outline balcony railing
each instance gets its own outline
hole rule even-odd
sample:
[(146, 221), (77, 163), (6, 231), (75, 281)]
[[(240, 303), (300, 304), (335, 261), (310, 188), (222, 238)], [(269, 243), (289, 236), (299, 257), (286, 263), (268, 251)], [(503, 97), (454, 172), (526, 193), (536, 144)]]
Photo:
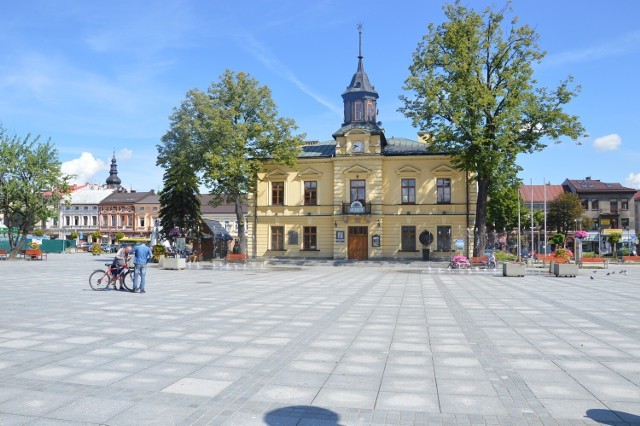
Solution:
[(363, 203), (356, 201), (352, 203), (342, 203), (342, 215), (371, 215), (371, 203)]

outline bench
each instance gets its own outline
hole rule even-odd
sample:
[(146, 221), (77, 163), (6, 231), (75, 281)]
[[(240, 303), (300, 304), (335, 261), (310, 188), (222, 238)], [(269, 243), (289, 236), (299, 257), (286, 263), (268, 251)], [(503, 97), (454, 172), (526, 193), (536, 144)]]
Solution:
[(471, 257), (471, 266), (475, 266), (486, 267), (488, 263), (489, 260), (487, 256), (480, 256), (476, 257)]
[(8, 254), (6, 250), (0, 250), (0, 259), (5, 259), (5, 261), (8, 257)]
[(246, 263), (247, 261), (247, 256), (246, 254), (236, 253), (230, 253), (226, 255), (225, 260), (226, 263)]
[(29, 249), (25, 250), (25, 259), (40, 260), (46, 259), (47, 255), (47, 254), (38, 249)]
[(580, 264), (581, 268), (584, 264), (603, 264), (603, 269), (608, 269), (608, 265), (609, 263), (608, 259), (603, 258), (599, 257), (584, 257), (580, 260), (581, 266)]
[(640, 262), (640, 256), (622, 256), (622, 261), (623, 263), (630, 262)]

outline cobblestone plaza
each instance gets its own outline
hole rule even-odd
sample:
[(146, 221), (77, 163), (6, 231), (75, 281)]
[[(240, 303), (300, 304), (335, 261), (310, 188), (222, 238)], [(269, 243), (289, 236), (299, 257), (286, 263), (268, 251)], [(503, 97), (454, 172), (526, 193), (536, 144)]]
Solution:
[(50, 254), (45, 261), (0, 261), (0, 425), (208, 425), (379, 425), (640, 424), (640, 266), (615, 265), (605, 270), (581, 270), (577, 278), (558, 278), (541, 272), (511, 279), (492, 272), (451, 273), (422, 262), (404, 264), (363, 262), (214, 268), (210, 265), (178, 271), (149, 267), (146, 294), (92, 291), (88, 284), (89, 274), (109, 261), (109, 257), (78, 254)]

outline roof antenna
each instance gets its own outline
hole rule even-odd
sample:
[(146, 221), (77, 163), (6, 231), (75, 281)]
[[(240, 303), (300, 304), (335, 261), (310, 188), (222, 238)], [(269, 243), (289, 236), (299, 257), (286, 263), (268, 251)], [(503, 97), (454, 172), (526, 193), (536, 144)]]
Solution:
[(357, 25), (357, 29), (359, 33), (359, 53), (358, 58), (361, 59), (363, 58), (362, 53), (362, 35), (363, 25), (362, 23), (358, 23)]

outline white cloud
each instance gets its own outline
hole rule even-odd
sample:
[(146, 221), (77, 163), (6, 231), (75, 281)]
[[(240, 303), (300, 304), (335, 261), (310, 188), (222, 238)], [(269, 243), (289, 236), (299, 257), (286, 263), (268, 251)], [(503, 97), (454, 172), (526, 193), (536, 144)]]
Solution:
[(624, 183), (624, 185), (628, 187), (636, 189), (640, 189), (640, 173), (631, 173), (625, 178)]
[(61, 166), (62, 172), (68, 175), (72, 175), (71, 183), (81, 184), (88, 183), (103, 183), (107, 176), (106, 175), (99, 179), (92, 179), (98, 172), (107, 171), (109, 170), (109, 165), (105, 162), (99, 159), (96, 159), (91, 153), (83, 152), (80, 157), (69, 161), (63, 162)]
[(621, 37), (596, 45), (588, 46), (584, 48), (562, 52), (548, 56), (543, 63), (547, 65), (554, 65), (571, 64), (599, 60), (615, 56), (632, 54), (640, 49), (640, 32), (636, 31), (624, 35)]
[(127, 148), (122, 148), (116, 155), (116, 159), (119, 160), (124, 160), (122, 161), (130, 160), (133, 156), (133, 152), (132, 150)]
[(322, 96), (316, 93), (304, 83), (284, 64), (280, 61), (262, 44), (257, 39), (245, 33), (242, 38), (242, 47), (248, 51), (259, 61), (265, 66), (278, 75), (293, 84), (302, 92), (309, 96), (314, 100), (336, 114), (338, 117), (342, 117), (343, 110), (341, 106), (337, 106), (333, 103), (327, 100)]
[(598, 151), (611, 151), (615, 150), (619, 148), (621, 144), (621, 137), (617, 134), (611, 134), (597, 138), (596, 138), (593, 144), (594, 149)]

